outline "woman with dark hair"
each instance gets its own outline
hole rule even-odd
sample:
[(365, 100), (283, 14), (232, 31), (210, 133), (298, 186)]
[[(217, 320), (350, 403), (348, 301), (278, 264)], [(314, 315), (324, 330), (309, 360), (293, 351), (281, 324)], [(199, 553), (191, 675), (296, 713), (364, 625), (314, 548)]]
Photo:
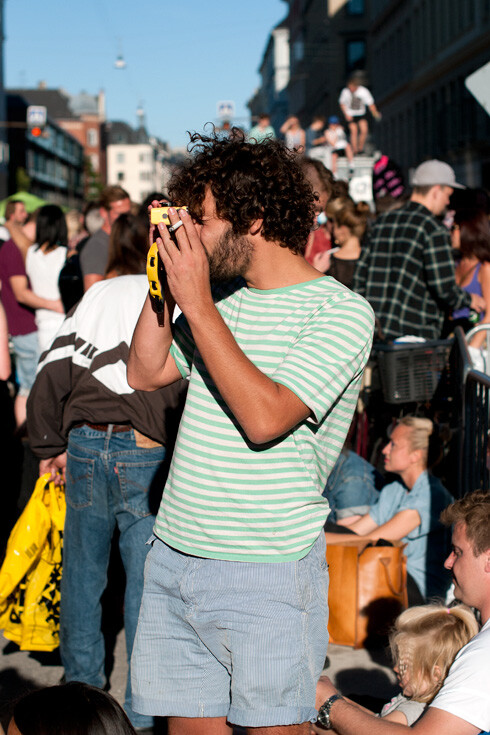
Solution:
[(60, 207), (56, 205), (46, 205), (39, 210), (36, 223), (36, 243), (28, 249), (26, 257), (26, 272), (31, 284), (32, 291), (39, 297), (53, 301), (54, 311), (47, 308), (37, 308), (35, 317), (38, 330), (38, 340), (41, 353), (47, 349), (64, 318), (64, 310), (60, 298), (60, 293), (58, 285), (59, 274), (65, 262), (67, 250), (67, 229), (65, 217)]
[[(456, 281), (459, 286), (470, 293), (475, 293), (483, 297), (488, 305), (490, 301), (490, 222), (488, 216), (483, 209), (465, 209), (456, 211), (451, 233), (452, 247), (459, 252), (460, 257), (456, 267)], [(452, 327), (459, 325), (466, 331), (475, 326), (470, 320), (470, 309), (467, 307), (454, 312), (452, 316)], [(471, 347), (480, 348), (486, 338), (483, 332), (474, 336), (471, 342)], [(481, 314), (479, 324), (485, 324), (490, 323), (490, 309), (487, 305), (487, 311)]]
[(15, 705), (6, 735), (134, 735), (135, 731), (122, 708), (109, 694), (100, 689), (78, 682), (70, 683), (34, 691), (24, 696)]
[(109, 243), (108, 263), (105, 278), (111, 278), (124, 275), (140, 274), (145, 272), (147, 254), (148, 250), (148, 221), (144, 223), (141, 217), (127, 213), (120, 215), (112, 225)]
[(337, 252), (332, 251), (327, 273), (349, 288), (351, 288), (356, 266), (361, 253), (361, 242), (366, 230), (369, 207), (365, 202), (354, 203), (350, 198), (341, 197), (335, 200), (327, 208), (327, 215), (333, 222), (334, 241)]

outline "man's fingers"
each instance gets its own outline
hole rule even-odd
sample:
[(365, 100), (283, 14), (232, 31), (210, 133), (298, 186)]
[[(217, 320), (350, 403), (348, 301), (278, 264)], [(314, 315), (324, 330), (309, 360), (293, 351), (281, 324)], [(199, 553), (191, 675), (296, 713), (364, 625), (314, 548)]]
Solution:
[(198, 233), (192, 219), (186, 210), (182, 209), (177, 210), (173, 208), (169, 208), (169, 217), (172, 227), (176, 228), (174, 231), (174, 237), (176, 238), (180, 251), (185, 254), (192, 250), (197, 250), (202, 247)]

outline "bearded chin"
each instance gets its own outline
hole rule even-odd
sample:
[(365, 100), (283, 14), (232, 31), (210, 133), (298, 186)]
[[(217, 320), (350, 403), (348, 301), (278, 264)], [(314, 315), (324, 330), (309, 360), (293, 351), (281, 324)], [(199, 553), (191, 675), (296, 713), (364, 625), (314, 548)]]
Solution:
[(232, 280), (240, 276), (244, 275), (251, 261), (253, 250), (253, 246), (246, 237), (234, 237), (230, 228), (220, 239), (212, 253), (208, 254), (210, 277), (211, 283), (220, 283)]

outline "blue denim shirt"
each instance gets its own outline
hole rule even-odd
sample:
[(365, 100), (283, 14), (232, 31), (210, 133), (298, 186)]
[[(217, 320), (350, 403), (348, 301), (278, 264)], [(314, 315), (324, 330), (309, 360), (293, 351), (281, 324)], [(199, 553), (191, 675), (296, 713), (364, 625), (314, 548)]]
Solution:
[(444, 596), (450, 584), (450, 575), (443, 569), (443, 564), (449, 552), (449, 533), (440, 522), (439, 518), (442, 510), (454, 500), (438, 479), (425, 471), (419, 477), (410, 492), (401, 482), (396, 481), (384, 487), (379, 496), (377, 503), (370, 508), (369, 514), (378, 526), (384, 524), (402, 510), (411, 509), (417, 510), (422, 523), (402, 539), (408, 544), (405, 550), (407, 558), (407, 571), (414, 579), (424, 597)]

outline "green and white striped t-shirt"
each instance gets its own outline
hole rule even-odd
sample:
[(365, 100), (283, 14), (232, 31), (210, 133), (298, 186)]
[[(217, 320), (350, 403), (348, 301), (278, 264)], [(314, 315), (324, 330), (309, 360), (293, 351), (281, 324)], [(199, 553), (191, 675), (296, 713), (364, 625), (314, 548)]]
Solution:
[(254, 445), (249, 442), (215, 387), (195, 346), (186, 320), (179, 316), (171, 352), (183, 376), (190, 375), (189, 390), (169, 474), (155, 526), (155, 534), (171, 547), (193, 555), (210, 558), (262, 562), (279, 562), (299, 559), (306, 555), (321, 531), (329, 506), (321, 494), (328, 476), (342, 448), (354, 410), (363, 370), (370, 351), (374, 319), (371, 307), (365, 300), (330, 277), (320, 277), (315, 280), (287, 287), (266, 291), (249, 288), (240, 280), (214, 291), (215, 304), (242, 351), (264, 374), (293, 391), (311, 410), (311, 416), (282, 437), (266, 445)]

